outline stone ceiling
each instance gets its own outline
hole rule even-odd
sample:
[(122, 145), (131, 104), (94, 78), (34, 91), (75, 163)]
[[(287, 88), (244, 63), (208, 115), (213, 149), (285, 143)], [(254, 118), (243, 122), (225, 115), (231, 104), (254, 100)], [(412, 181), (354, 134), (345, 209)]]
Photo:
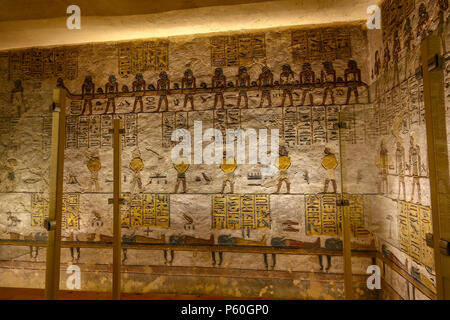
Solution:
[[(377, 2), (373, 0), (279, 0), (272, 1), (254, 0), (188, 0), (180, 1), (168, 0), (162, 1), (124, 0), (80, 0), (76, 1), (56, 0), (2, 0), (2, 10), (0, 10), (0, 50), (38, 46), (47, 46), (136, 39), (207, 33), (237, 31), (247, 29), (258, 29), (318, 24), (324, 24), (363, 21), (367, 19), (367, 7)], [(66, 7), (75, 3), (81, 7), (81, 30), (68, 30), (66, 26)]]

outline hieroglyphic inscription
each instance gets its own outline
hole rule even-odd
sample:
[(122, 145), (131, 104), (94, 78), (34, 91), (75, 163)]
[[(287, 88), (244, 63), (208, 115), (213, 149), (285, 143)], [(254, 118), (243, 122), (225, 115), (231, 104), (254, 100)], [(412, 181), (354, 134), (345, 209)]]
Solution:
[(48, 217), (48, 201), (43, 195), (43, 194), (38, 193), (35, 193), (31, 194), (31, 226), (34, 227), (42, 227), (44, 222), (44, 219)]
[(340, 208), (344, 208), (343, 210), (349, 210), (350, 216), (351, 230), (354, 237), (365, 237), (370, 236), (370, 232), (364, 228), (364, 212), (363, 195), (352, 195), (348, 194), (344, 195), (344, 199), (348, 200), (350, 204), (348, 207), (337, 207), (336, 202), (339, 197), (335, 194), (322, 194), (320, 195), (306, 195), (306, 234), (310, 236), (321, 235), (338, 236), (342, 234), (342, 211)]
[(166, 41), (148, 41), (135, 44), (120, 44), (118, 48), (119, 66), (119, 74), (123, 77), (128, 77), (129, 75), (133, 75), (140, 72), (151, 71), (158, 71), (167, 70), (169, 65), (169, 43)]
[[(109, 115), (94, 115), (90, 116), (70, 116), (66, 117), (66, 148), (91, 148), (112, 147), (112, 135), (111, 133), (113, 116)], [(125, 134), (122, 136), (123, 146), (126, 147), (135, 147), (138, 143), (137, 114), (125, 114), (122, 119), (125, 130)]]
[(241, 109), (237, 109), (221, 110), (223, 109), (214, 111), (214, 117), (213, 121), (214, 125), (214, 128), (220, 130), (225, 137), (226, 129), (231, 129), (235, 130), (241, 127)]
[[(72, 194), (63, 194), (62, 205), (62, 229), (80, 229), (79, 201), (79, 194)], [(45, 195), (38, 193), (33, 193), (31, 196), (31, 226), (36, 227), (42, 227), (45, 219), (48, 218), (48, 212), (49, 206), (48, 199), (43, 196)]]
[(62, 229), (78, 230), (80, 227), (79, 200), (79, 194), (64, 194), (62, 201)]
[(170, 224), (170, 200), (168, 194), (138, 194), (134, 195), (126, 194), (122, 196), (125, 200), (126, 204), (121, 207), (122, 221), (122, 227), (141, 227), (164, 228), (168, 228)]
[(238, 66), (244, 66), (256, 62), (260, 62), (264, 63), (266, 55), (265, 42), (265, 34), (244, 34), (246, 35), (232, 36), (221, 36), (210, 38), (211, 50), (211, 64), (215, 67)]
[(172, 136), (172, 132), (177, 129), (189, 129), (189, 117), (188, 112), (163, 112), (162, 115), (162, 148), (170, 148), (176, 142), (172, 142), (171, 138)]
[(432, 208), (408, 202), (400, 201), (398, 206), (399, 232), (400, 249), (411, 257), (416, 262), (432, 268), (434, 267), (434, 262), (433, 249), (427, 246), (426, 239), (426, 233), (432, 233), (431, 209)]
[(58, 77), (61, 77), (72, 80), (77, 77), (78, 61), (78, 52), (73, 49), (39, 49), (35, 48), (31, 49), (18, 51), (11, 51), (9, 54), (9, 75), (10, 79), (46, 79)]
[(350, 29), (346, 28), (327, 28), (323, 29), (301, 30), (293, 31), (291, 34), (292, 48), (293, 59), (295, 63), (302, 63), (308, 61), (332, 61), (338, 59), (346, 59), (351, 58), (351, 44)]
[(270, 230), (271, 223), (269, 197), (268, 195), (238, 195), (230, 194), (226, 195), (220, 194), (213, 195), (212, 204), (212, 229), (218, 229), (241, 230), (254, 230), (261, 229)]

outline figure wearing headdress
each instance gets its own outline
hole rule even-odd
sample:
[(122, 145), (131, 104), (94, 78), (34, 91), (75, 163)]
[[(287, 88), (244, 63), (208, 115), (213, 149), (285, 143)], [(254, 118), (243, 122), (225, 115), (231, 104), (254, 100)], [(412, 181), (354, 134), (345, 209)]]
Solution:
[(140, 112), (143, 112), (143, 100), (142, 98), (145, 92), (145, 89), (146, 83), (143, 77), (142, 73), (137, 73), (135, 77), (135, 79), (132, 84), (133, 96), (134, 94), (135, 98), (133, 109), (133, 113), (135, 112), (137, 104), (141, 105), (140, 106)]
[(99, 177), (98, 175), (101, 168), (101, 163), (98, 150), (96, 150), (87, 155), (88, 159), (87, 163), (87, 167), (90, 172), (90, 174), (89, 189), (88, 187), (89, 192), (99, 192)]
[(212, 89), (216, 91), (216, 93), (214, 99), (214, 104), (213, 108), (216, 109), (218, 103), (220, 100), (221, 109), (224, 109), (224, 104), (225, 104), (224, 100), (223, 91), (225, 90), (226, 84), (226, 78), (223, 72), (222, 68), (216, 68), (214, 72), (214, 76), (212, 78)]
[(411, 132), (410, 137), (409, 160), (409, 170), (412, 177), (412, 184), (411, 203), (414, 199), (415, 188), (417, 188), (418, 198), (418, 203), (422, 202), (421, 201), (421, 193), (420, 180), (421, 168), (422, 164), (420, 152), (420, 146), (416, 142), (416, 136), (414, 132)]
[(135, 194), (134, 193), (136, 186), (138, 187), (139, 191), (139, 193), (142, 193), (143, 186), (141, 177), (141, 173), (144, 167), (144, 165), (143, 161), (141, 157), (140, 151), (136, 149), (132, 153), (132, 159), (130, 162), (129, 167), (132, 171), (133, 173), (133, 177), (131, 181), (131, 194)]
[(323, 68), (321, 72), (321, 82), (324, 86), (323, 99), (322, 104), (325, 105), (328, 94), (329, 92), (331, 99), (331, 104), (334, 105), (335, 101), (333, 89), (335, 88), (336, 82), (336, 72), (331, 61), (327, 61), (323, 63)]
[(23, 89), (21, 80), (15, 80), (14, 85), (14, 87), (11, 92), (11, 101), (13, 105), (13, 106), (17, 108), (18, 116), (20, 117), (22, 113), (21, 111), (24, 105), (23, 102)]
[(82, 86), (82, 100), (84, 101), (83, 106), (83, 108), (81, 113), (83, 116), (86, 110), (86, 106), (89, 106), (89, 115), (92, 115), (92, 99), (94, 99), (95, 95), (95, 86), (92, 80), (92, 76), (88, 75), (87, 77), (86, 75), (84, 82)]
[(223, 158), (223, 162), (220, 166), (221, 169), (223, 173), (223, 181), (221, 193), (224, 193), (227, 183), (230, 185), (230, 193), (234, 193), (235, 175), (235, 171), (237, 167), (237, 163), (235, 158), (234, 157), (226, 158), (225, 152)]
[(241, 66), (238, 71), (238, 75), (236, 77), (236, 87), (239, 88), (239, 92), (237, 104), (237, 107), (240, 108), (242, 98), (244, 99), (245, 103), (244, 108), (248, 108), (248, 100), (247, 91), (244, 89), (249, 87), (250, 85), (250, 77), (247, 71), (247, 67)]
[(312, 67), (310, 63), (307, 62), (302, 64), (302, 70), (300, 73), (300, 83), (302, 86), (302, 95), (301, 104), (303, 107), (307, 95), (309, 96), (310, 104), (310, 105), (314, 105), (313, 94), (313, 90), (315, 82), (316, 82), (315, 73), (312, 69)]
[[(285, 86), (289, 86), (293, 84), (294, 82), (294, 73), (291, 68), (290, 64), (286, 64), (282, 66), (282, 72), (280, 75), (280, 85)], [(286, 98), (288, 97), (290, 102), (289, 106), (293, 106), (293, 101), (292, 90), (289, 88), (283, 88), (283, 93), (282, 98), (281, 107), (284, 107)]]
[(167, 74), (167, 72), (163, 71), (159, 74), (159, 78), (157, 82), (157, 90), (162, 92), (161, 93), (158, 103), (158, 107), (156, 111), (159, 112), (162, 104), (164, 101), (166, 111), (168, 111), (168, 100), (167, 95), (169, 94), (170, 86), (170, 80)]
[(337, 191), (336, 173), (335, 170), (339, 164), (337, 159), (334, 153), (332, 148), (329, 146), (324, 148), (324, 152), (325, 156), (323, 157), (322, 158), (321, 163), (322, 167), (326, 170), (325, 177), (324, 188), (323, 193), (327, 193), (330, 180), (333, 186), (333, 193), (336, 193)]
[(107, 114), (110, 106), (111, 104), (113, 108), (113, 115), (116, 112), (115, 97), (118, 93), (118, 84), (114, 75), (110, 75), (108, 79), (108, 81), (105, 85), (105, 91), (107, 98), (107, 100), (106, 109), (104, 113)]
[(271, 107), (272, 105), (270, 90), (270, 89), (273, 85), (273, 75), (270, 69), (266, 66), (264, 66), (260, 75), (259, 74), (258, 83), (259, 89), (262, 90), (262, 93), (259, 107), (262, 107), (265, 99), (267, 99), (268, 103), (267, 107)]
[(289, 179), (288, 170), (290, 168), (291, 164), (291, 160), (289, 156), (288, 151), (286, 147), (282, 145), (279, 149), (279, 156), (276, 162), (276, 166), (278, 167), (279, 171), (277, 189), (276, 193), (279, 194), (283, 183), (283, 181), (286, 185), (286, 189), (287, 189), (286, 193), (289, 194), (290, 192), (290, 186), (291, 184)]
[[(184, 76), (182, 79), (182, 91), (185, 89), (192, 89), (190, 90), (196, 89), (196, 78), (195, 78), (191, 69), (187, 69), (184, 74)], [(185, 109), (187, 105), (188, 101), (191, 105), (191, 110), (194, 110), (194, 95), (191, 91), (191, 93), (187, 93), (185, 94), (183, 108)]]
[(178, 192), (179, 185), (181, 184), (183, 189), (182, 193), (186, 193), (186, 172), (190, 166), (187, 158), (178, 158), (173, 165), (175, 169), (177, 172), (177, 179), (175, 187), (174, 194)]

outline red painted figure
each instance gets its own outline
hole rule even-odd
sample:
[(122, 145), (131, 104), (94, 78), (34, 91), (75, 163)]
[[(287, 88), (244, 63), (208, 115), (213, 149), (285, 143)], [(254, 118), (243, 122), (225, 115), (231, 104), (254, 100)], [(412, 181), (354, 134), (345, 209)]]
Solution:
[(162, 102), (164, 102), (166, 111), (168, 111), (168, 100), (167, 95), (169, 94), (170, 86), (170, 81), (166, 72), (162, 71), (159, 75), (159, 78), (157, 82), (157, 89), (158, 91), (162, 91), (162, 93), (159, 98), (158, 107), (156, 111), (159, 112), (162, 104)]
[(137, 73), (135, 77), (135, 81), (133, 81), (132, 86), (133, 95), (135, 96), (134, 106), (133, 107), (133, 111), (131, 112), (136, 112), (136, 107), (139, 102), (140, 106), (140, 112), (143, 112), (143, 103), (142, 96), (144, 95), (145, 91), (145, 87), (146, 83), (143, 77), (142, 73)]
[(302, 96), (301, 105), (303, 106), (307, 95), (309, 95), (310, 104), (312, 105), (314, 104), (313, 99), (312, 91), (316, 80), (315, 77), (315, 73), (312, 69), (312, 67), (310, 63), (304, 63), (302, 67), (302, 71), (300, 73), (300, 84), (302, 85), (303, 93), (302, 91)]
[[(182, 79), (182, 93), (184, 89), (196, 89), (196, 78), (195, 78), (191, 69), (187, 69), (184, 74), (184, 76)], [(194, 96), (192, 92), (190, 93), (185, 94), (183, 108), (186, 108), (188, 102), (190, 102), (191, 106), (191, 110), (194, 110)]]
[(82, 111), (81, 113), (83, 116), (86, 110), (86, 105), (90, 106), (89, 107), (89, 115), (92, 115), (92, 99), (94, 98), (95, 94), (95, 86), (92, 80), (92, 77), (88, 75), (87, 77), (86, 75), (84, 82), (82, 86), (82, 100), (84, 101)]
[(361, 83), (361, 72), (359, 68), (357, 66), (357, 62), (354, 60), (349, 60), (348, 64), (348, 68), (345, 71), (345, 82), (348, 88), (346, 104), (349, 104), (352, 92), (353, 92), (355, 97), (356, 103), (359, 103), (358, 85)]
[(216, 109), (218, 101), (219, 102), (220, 100), (221, 108), (222, 110), (224, 107), (224, 103), (223, 90), (225, 89), (226, 83), (226, 78), (223, 72), (222, 68), (216, 68), (214, 74), (212, 78), (212, 90), (217, 89), (214, 100), (214, 107), (212, 108)]
[(322, 104), (325, 105), (328, 94), (329, 92), (330, 94), (331, 100), (331, 104), (334, 105), (335, 103), (334, 92), (333, 90), (335, 86), (336, 82), (336, 72), (334, 69), (332, 62), (328, 61), (327, 61), (323, 63), (323, 67), (324, 67), (321, 72), (321, 81), (324, 86), (323, 99)]
[[(294, 81), (294, 73), (291, 68), (290, 64), (286, 64), (282, 66), (282, 72), (280, 75), (280, 85), (292, 85)], [(293, 101), (292, 90), (289, 88), (284, 88), (283, 90), (283, 94), (282, 98), (281, 107), (284, 107), (286, 97), (290, 97), (289, 98), (290, 103), (289, 106), (293, 106), (294, 105)]]
[(262, 93), (259, 107), (263, 106), (264, 99), (266, 98), (268, 102), (268, 107), (271, 107), (272, 105), (271, 97), (270, 92), (270, 87), (273, 86), (273, 75), (269, 68), (266, 66), (264, 66), (260, 75), (259, 74), (258, 83), (259, 89), (262, 90)]
[(240, 108), (240, 106), (242, 98), (244, 99), (245, 103), (245, 104), (244, 108), (248, 108), (248, 100), (247, 91), (244, 89), (250, 87), (250, 77), (248, 73), (247, 72), (247, 68), (243, 66), (239, 68), (238, 74), (236, 77), (236, 87), (239, 88), (239, 92), (237, 104), (237, 107)]
[(104, 113), (107, 114), (110, 106), (111, 104), (113, 108), (113, 114), (115, 114), (116, 110), (115, 101), (115, 97), (118, 93), (118, 84), (114, 75), (110, 75), (108, 81), (105, 86), (105, 91), (107, 98), (107, 100), (106, 109)]

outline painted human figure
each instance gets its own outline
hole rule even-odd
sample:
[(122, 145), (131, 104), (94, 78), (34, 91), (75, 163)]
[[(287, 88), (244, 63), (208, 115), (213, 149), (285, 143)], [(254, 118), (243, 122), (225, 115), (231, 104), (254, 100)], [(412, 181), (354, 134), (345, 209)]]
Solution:
[(159, 112), (162, 104), (164, 101), (166, 111), (168, 111), (168, 100), (167, 95), (169, 94), (170, 86), (170, 80), (166, 72), (162, 71), (159, 75), (159, 78), (157, 82), (157, 89), (158, 91), (162, 91), (162, 93), (159, 98), (158, 107), (156, 111)]
[(396, 146), (396, 151), (395, 155), (396, 161), (396, 171), (398, 178), (398, 194), (397, 198), (400, 199), (400, 192), (402, 186), (403, 188), (403, 199), (406, 200), (405, 181), (405, 164), (406, 166), (405, 157), (405, 150), (401, 142), (402, 141), (397, 141)]
[(84, 101), (82, 110), (81, 114), (84, 115), (86, 108), (87, 104), (89, 107), (89, 115), (92, 115), (92, 99), (94, 98), (95, 94), (95, 86), (92, 80), (92, 76), (88, 75), (87, 77), (86, 75), (84, 82), (82, 86), (82, 100)]
[(273, 75), (270, 69), (266, 66), (264, 66), (260, 75), (259, 74), (258, 83), (259, 89), (262, 90), (261, 98), (260, 102), (259, 107), (262, 107), (265, 99), (267, 99), (268, 104), (267, 107), (271, 107), (272, 106), (271, 93), (270, 89), (273, 85)]
[(412, 184), (411, 203), (414, 199), (415, 188), (417, 188), (418, 198), (418, 203), (422, 202), (421, 201), (421, 195), (420, 180), (421, 168), (422, 164), (420, 152), (420, 147), (416, 143), (415, 133), (413, 131), (410, 136), (409, 162), (409, 172), (413, 179)]
[(98, 151), (97, 151), (87, 156), (89, 157), (88, 158), (87, 167), (91, 174), (89, 184), (89, 189), (88, 187), (89, 192), (99, 192), (99, 177), (98, 175), (101, 168), (101, 164), (100, 159), (98, 153)]
[(304, 63), (302, 66), (302, 70), (300, 73), (300, 83), (302, 86), (302, 96), (301, 105), (303, 106), (307, 95), (309, 95), (310, 105), (313, 105), (313, 95), (312, 93), (314, 85), (316, 80), (315, 77), (315, 73), (312, 69), (312, 67), (310, 63)]
[(448, 0), (438, 0), (439, 9), (438, 14), (437, 20), (439, 21), (438, 28), (438, 32), (441, 39), (442, 45), (443, 54), (447, 53), (446, 52), (446, 44), (445, 37), (446, 39), (445, 31), (447, 27), (447, 23), (448, 21), (446, 15), (447, 9), (448, 11), (449, 5)]
[(336, 173), (335, 171), (339, 163), (331, 147), (325, 147), (324, 152), (325, 156), (323, 157), (321, 162), (322, 166), (326, 171), (326, 173), (323, 193), (327, 193), (329, 184), (331, 181), (333, 188), (333, 193), (336, 193), (337, 191)]
[(223, 73), (223, 72), (222, 68), (216, 68), (214, 72), (214, 76), (212, 78), (212, 88), (214, 92), (215, 90), (214, 105), (213, 107), (215, 110), (219, 101), (221, 106), (220, 109), (224, 109), (224, 103), (225, 105), (224, 99), (223, 92), (226, 86), (226, 77)]
[[(286, 64), (282, 66), (282, 72), (280, 75), (280, 85), (285, 86), (289, 86), (293, 84), (295, 79), (294, 78), (295, 76), (289, 64)], [(292, 92), (291, 88), (287, 87), (283, 88), (283, 93), (282, 98), (281, 107), (284, 107), (286, 98), (288, 97), (290, 102), (289, 106), (293, 106), (294, 104), (293, 99)]]
[(419, 7), (418, 16), (419, 17), (417, 27), (417, 37), (421, 39), (425, 36), (426, 36), (426, 32), (427, 26), (429, 19), (429, 15), (427, 11), (426, 7), (424, 3), (421, 3)]
[[(184, 89), (186, 89), (192, 90), (196, 89), (196, 78), (195, 78), (191, 69), (187, 69), (184, 74), (184, 76), (182, 79), (182, 93)], [(191, 106), (191, 110), (194, 110), (194, 96), (193, 92), (190, 92), (185, 94), (183, 108), (186, 108), (188, 102), (189, 102)]]
[(237, 107), (240, 108), (241, 102), (243, 98), (245, 103), (244, 108), (248, 108), (248, 99), (247, 92), (248, 91), (244, 90), (250, 86), (250, 77), (247, 71), (247, 67), (242, 66), (240, 67), (239, 68), (238, 73), (236, 77), (236, 87), (239, 88), (239, 92), (237, 104)]
[(380, 144), (379, 154), (378, 158), (377, 165), (379, 169), (379, 193), (382, 194), (388, 194), (388, 151), (385, 145), (385, 143), (383, 139)]
[(392, 54), (394, 66), (394, 72), (395, 76), (396, 84), (399, 84), (400, 83), (399, 72), (399, 67), (398, 65), (399, 61), (399, 57), (401, 50), (401, 44), (399, 38), (398, 31), (395, 31), (394, 34), (393, 45)]
[(359, 103), (359, 99), (358, 86), (361, 82), (361, 70), (358, 68), (357, 63), (355, 60), (349, 60), (348, 64), (348, 68), (345, 70), (345, 74), (344, 76), (347, 87), (348, 87), (346, 104), (349, 104), (352, 93), (354, 94), (356, 103)]
[(279, 170), (277, 189), (276, 193), (279, 194), (283, 183), (283, 181), (286, 185), (286, 193), (289, 194), (290, 192), (290, 188), (291, 182), (290, 184), (289, 176), (287, 171), (291, 165), (291, 161), (288, 152), (287, 148), (284, 146), (280, 146), (279, 151), (279, 156), (276, 164)]
[(381, 60), (380, 55), (378, 49), (375, 53), (375, 58), (374, 69), (375, 77), (378, 77), (380, 73), (381, 65)]
[(322, 104), (325, 105), (328, 94), (330, 94), (331, 102), (332, 105), (336, 104), (335, 103), (334, 92), (333, 90), (335, 86), (336, 82), (336, 72), (331, 61), (327, 61), (323, 63), (323, 68), (321, 71), (321, 82), (324, 86), (323, 99)]
[(230, 193), (234, 193), (235, 176), (235, 172), (237, 165), (236, 159), (234, 158), (229, 158), (227, 159), (225, 154), (224, 153), (223, 162), (220, 167), (223, 172), (223, 181), (221, 193), (225, 192), (226, 185), (229, 184), (230, 188)]
[(389, 42), (386, 42), (384, 50), (383, 61), (383, 67), (385, 72), (387, 72), (389, 67), (389, 64), (391, 60), (390, 50), (389, 46)]
[(178, 158), (174, 164), (173, 165), (177, 172), (177, 179), (175, 187), (174, 193), (177, 193), (178, 191), (179, 186), (181, 185), (183, 190), (182, 193), (186, 193), (187, 186), (186, 183), (186, 172), (190, 166), (188, 160), (184, 158)]
[(21, 80), (15, 80), (14, 85), (14, 87), (11, 92), (11, 101), (14, 107), (18, 108), (17, 109), (18, 116), (20, 117), (22, 113), (22, 107), (24, 110), (23, 103), (23, 89)]
[(132, 84), (132, 88), (133, 94), (135, 97), (135, 99), (133, 107), (133, 114), (136, 110), (136, 107), (139, 103), (140, 107), (140, 112), (143, 112), (143, 99), (142, 99), (145, 92), (145, 89), (146, 83), (143, 77), (142, 73), (137, 73), (135, 77), (135, 79)]
[(143, 190), (143, 186), (141, 176), (141, 172), (144, 168), (144, 164), (139, 150), (135, 150), (132, 154), (132, 159), (130, 162), (129, 167), (132, 171), (133, 173), (133, 177), (131, 181), (131, 189), (130, 193), (133, 194), (137, 185), (140, 194)]
[(115, 97), (118, 93), (118, 84), (114, 75), (110, 75), (108, 81), (105, 86), (105, 91), (107, 98), (107, 100), (106, 109), (104, 113), (107, 114), (110, 106), (111, 104), (113, 108), (113, 115), (116, 112)]
[(405, 77), (407, 76), (408, 64), (410, 61), (410, 55), (413, 45), (414, 38), (413, 31), (411, 25), (410, 19), (411, 18), (407, 17), (405, 23), (404, 30), (403, 28), (404, 36), (404, 48), (406, 49), (405, 70)]

